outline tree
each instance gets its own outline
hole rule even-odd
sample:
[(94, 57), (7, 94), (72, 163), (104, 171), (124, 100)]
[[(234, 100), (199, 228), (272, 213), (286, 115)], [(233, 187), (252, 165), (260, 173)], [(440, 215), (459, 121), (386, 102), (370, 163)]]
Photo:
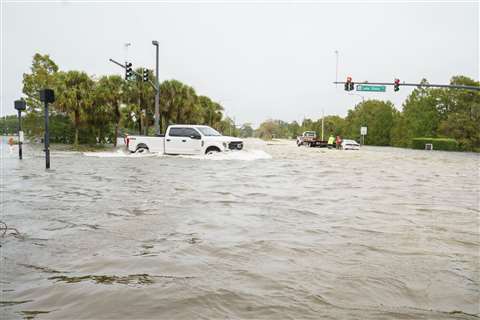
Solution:
[(244, 138), (253, 137), (254, 133), (254, 130), (251, 124), (249, 123), (244, 123), (240, 128), (238, 133), (240, 137)]
[[(136, 124), (140, 133), (148, 134), (148, 127), (153, 124), (155, 104), (155, 91), (149, 83), (143, 81), (143, 79), (137, 77), (133, 80), (123, 82), (124, 101), (126, 104), (132, 106), (130, 112), (133, 112), (137, 120)], [(153, 72), (148, 69), (149, 78), (153, 80)], [(142, 74), (143, 70), (141, 67), (135, 70), (138, 74)], [(162, 112), (165, 112), (163, 108), (160, 101), (160, 107), (162, 108)]]
[[(419, 137), (434, 137), (437, 135), (437, 131), (441, 117), (438, 108), (437, 110), (440, 101), (441, 91), (440, 89), (430, 89), (421, 87), (414, 89), (403, 104), (403, 117), (405, 129), (406, 140), (408, 141), (408, 146), (410, 146), (412, 138)], [(420, 83), (428, 83), (424, 78)]]
[(403, 113), (399, 112), (395, 114), (393, 120), (393, 126), (391, 130), (391, 141), (390, 141), (392, 146), (401, 147), (408, 147), (411, 143), (411, 139), (408, 138), (407, 133), (407, 128), (405, 118)]
[(367, 138), (368, 144), (383, 146), (390, 145), (390, 136), (393, 125), (393, 120), (395, 115), (398, 111), (394, 107), (392, 103), (388, 101), (387, 102), (376, 100), (368, 100), (358, 104), (354, 110), (349, 110), (346, 120), (347, 122), (346, 137), (358, 139), (360, 135), (360, 128), (364, 126), (368, 127), (368, 134)]
[(288, 138), (294, 139), (298, 136), (302, 134), (300, 126), (297, 121), (294, 121), (290, 123), (288, 127)]
[(216, 128), (218, 130), (225, 135), (232, 136), (238, 136), (238, 133), (234, 122), (231, 118), (227, 117), (225, 117), (225, 118), (221, 120)]
[[(344, 136), (345, 134), (346, 127), (347, 125), (346, 120), (339, 116), (335, 115), (330, 115), (332, 116), (326, 116), (324, 119), (324, 140), (327, 140), (329, 135), (338, 136)], [(317, 121), (320, 122), (320, 127), (321, 125), (321, 119)]]
[(111, 120), (114, 125), (114, 132), (113, 143), (116, 148), (120, 123), (122, 115), (120, 109), (122, 102), (125, 98), (124, 93), (125, 82), (122, 77), (116, 75), (111, 76), (104, 76), (99, 79), (96, 85), (96, 99), (95, 108), (106, 107), (105, 113), (107, 114), (106, 121)]
[(37, 136), (40, 136), (43, 131), (43, 122), (40, 116), (43, 112), (44, 104), (40, 101), (39, 90), (47, 88), (55, 88), (57, 84), (57, 79), (58, 67), (53, 60), (51, 60), (49, 55), (43, 55), (36, 53), (33, 58), (32, 65), (30, 69), (30, 73), (23, 73), (23, 87), (22, 92), (26, 95), (27, 111), (25, 118), (25, 123), (30, 129), (30, 134)]
[(75, 132), (74, 139), (74, 144), (78, 146), (79, 136), (79, 131), (82, 117), (88, 109), (90, 109), (93, 103), (94, 95), (94, 82), (85, 72), (75, 71), (69, 71), (67, 72), (59, 72), (58, 76), (59, 81), (56, 87), (58, 93), (56, 101), (54, 105), (60, 111), (68, 113), (73, 119)]
[(220, 104), (212, 101), (209, 97), (203, 96), (199, 96), (198, 101), (202, 115), (202, 123), (208, 125), (212, 127), (217, 127), (222, 118), (223, 114), (222, 115), (223, 108)]
[[(439, 110), (442, 116), (438, 128), (438, 134), (442, 136), (453, 138), (457, 140), (462, 150), (480, 150), (480, 92), (454, 89), (446, 89), (443, 98), (443, 109)], [(451, 79), (450, 84), (462, 85), (479, 86), (480, 83), (464, 76), (456, 76)]]

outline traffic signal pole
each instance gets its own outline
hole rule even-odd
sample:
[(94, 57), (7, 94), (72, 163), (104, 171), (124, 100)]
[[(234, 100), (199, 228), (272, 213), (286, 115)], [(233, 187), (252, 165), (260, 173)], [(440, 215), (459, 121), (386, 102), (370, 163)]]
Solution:
[[(124, 64), (118, 63), (120, 62), (113, 60), (115, 59), (109, 59), (109, 61), (123, 68), (124, 69), (126, 68)], [(143, 76), (143, 75), (139, 73), (134, 70), (132, 70), (132, 74), (133, 72), (137, 77), (142, 78)], [(156, 91), (157, 89), (154, 83), (150, 80), (148, 80), (148, 82)]]
[[(469, 90), (480, 91), (480, 87), (475, 86), (455, 85), (433, 84), (411, 83), (400, 83), (399, 85), (402, 87), (417, 87), (432, 88), (430, 87), (437, 88), (443, 88), (460, 89)], [(390, 85), (394, 86), (396, 84), (393, 82), (371, 82), (366, 81), (362, 82), (354, 82), (355, 85), (359, 84), (364, 85), (386, 85), (384, 86)], [(334, 84), (344, 84), (348, 82), (341, 82), (335, 81)]]

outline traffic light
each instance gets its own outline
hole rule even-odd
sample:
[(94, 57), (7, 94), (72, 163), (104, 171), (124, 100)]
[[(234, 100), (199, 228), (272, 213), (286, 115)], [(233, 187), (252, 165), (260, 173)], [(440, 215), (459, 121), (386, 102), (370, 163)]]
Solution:
[(125, 80), (131, 80), (132, 76), (133, 76), (132, 63), (128, 62), (125, 62)]
[(347, 77), (347, 79), (345, 83), (345, 91), (350, 91), (354, 90), (354, 82), (353, 84), (352, 79), (351, 77)]
[(148, 69), (143, 69), (143, 81), (146, 82), (148, 81)]
[(399, 91), (400, 84), (400, 80), (399, 79), (395, 79), (394, 82), (394, 90), (395, 92)]

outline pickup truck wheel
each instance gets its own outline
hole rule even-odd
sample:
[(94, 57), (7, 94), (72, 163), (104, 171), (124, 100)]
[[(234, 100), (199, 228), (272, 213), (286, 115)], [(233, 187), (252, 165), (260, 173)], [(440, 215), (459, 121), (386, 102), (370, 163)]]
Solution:
[(149, 151), (148, 147), (144, 145), (140, 145), (138, 146), (137, 147), (135, 153), (145, 153)]
[(220, 149), (216, 147), (208, 147), (205, 152), (205, 154), (212, 154), (220, 152)]

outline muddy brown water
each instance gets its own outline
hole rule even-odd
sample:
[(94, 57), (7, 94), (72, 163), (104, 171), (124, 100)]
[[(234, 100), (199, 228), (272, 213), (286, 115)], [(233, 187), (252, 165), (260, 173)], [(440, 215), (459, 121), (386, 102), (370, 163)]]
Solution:
[(119, 151), (92, 154), (52, 152), (52, 170), (45, 171), (41, 147), (26, 145), (22, 162), (2, 144), (1, 175), (1, 220), (22, 233), (16, 237), (11, 230), (1, 238), (0, 319), (475, 319), (479, 317), (480, 286), (479, 273), (479, 158), (478, 154), (418, 151), (392, 148), (366, 147), (359, 151), (345, 151), (299, 148), (291, 141), (264, 142), (249, 139), (245, 151), (236, 154), (205, 157), (159, 157), (154, 155), (128, 156)]

